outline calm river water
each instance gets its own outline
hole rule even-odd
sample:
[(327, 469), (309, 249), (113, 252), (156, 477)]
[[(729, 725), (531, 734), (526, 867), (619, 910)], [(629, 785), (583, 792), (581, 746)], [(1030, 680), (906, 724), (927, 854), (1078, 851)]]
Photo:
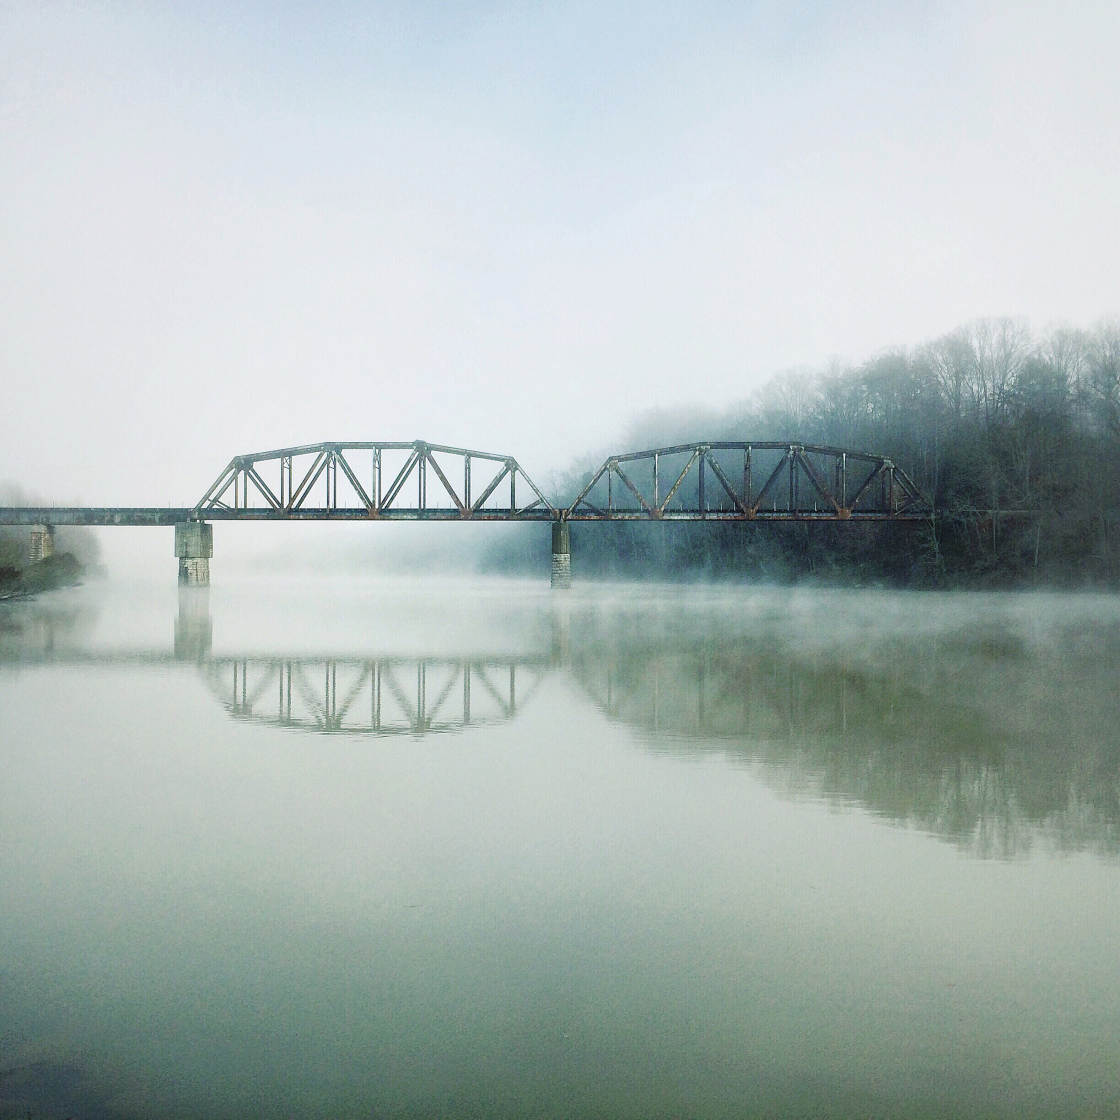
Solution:
[(584, 586), (560, 595), (535, 582), (281, 582), (222, 584), (180, 600), (176, 587), (87, 586), (0, 611), (0, 1117), (378, 1117), (1119, 1116), (1120, 1098), (1120, 597), (1077, 595), (1002, 595)]

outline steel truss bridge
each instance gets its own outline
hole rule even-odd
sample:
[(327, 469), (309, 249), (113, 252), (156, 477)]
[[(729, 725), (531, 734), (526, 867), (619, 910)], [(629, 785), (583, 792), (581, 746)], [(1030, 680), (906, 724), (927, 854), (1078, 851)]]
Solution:
[(923, 521), (933, 516), (933, 508), (906, 473), (887, 457), (863, 451), (791, 442), (709, 441), (609, 456), (567, 506), (551, 502), (512, 456), (418, 441), (410, 442), (317, 443), (233, 457), (193, 507), (0, 507), (0, 525), (168, 526), (190, 521), (283, 520), (433, 520), (516, 521), (727, 520)]

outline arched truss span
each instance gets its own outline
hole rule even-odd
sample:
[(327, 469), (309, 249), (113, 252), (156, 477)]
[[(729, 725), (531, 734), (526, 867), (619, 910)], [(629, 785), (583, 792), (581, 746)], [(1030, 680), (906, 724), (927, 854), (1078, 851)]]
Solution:
[(513, 457), (418, 441), (410, 442), (321, 443), (235, 456), (194, 507), (193, 517), (209, 519), (270, 519), (555, 520), (559, 515)]
[(569, 520), (914, 520), (930, 518), (933, 509), (906, 473), (888, 458), (861, 451), (797, 443), (719, 441), (673, 446), (612, 456), (597, 470), (562, 516)]

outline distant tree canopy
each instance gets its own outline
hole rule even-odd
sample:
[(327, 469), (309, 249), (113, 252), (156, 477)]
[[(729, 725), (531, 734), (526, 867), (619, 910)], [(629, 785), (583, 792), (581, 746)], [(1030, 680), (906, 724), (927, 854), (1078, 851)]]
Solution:
[[(773, 578), (821, 577), (931, 584), (1003, 584), (1021, 582), (1115, 584), (1120, 582), (1120, 321), (1106, 322), (1091, 330), (1059, 328), (1037, 338), (1018, 320), (979, 320), (920, 347), (887, 351), (858, 365), (780, 374), (753, 396), (719, 413), (660, 412), (644, 416), (620, 438), (614, 450), (634, 450), (697, 440), (790, 440), (860, 449), (892, 457), (933, 501), (940, 515), (931, 526), (830, 524), (573, 525), (573, 560), (580, 570), (615, 575), (691, 571)], [(559, 481), (557, 495), (576, 494), (590, 473), (581, 467)]]

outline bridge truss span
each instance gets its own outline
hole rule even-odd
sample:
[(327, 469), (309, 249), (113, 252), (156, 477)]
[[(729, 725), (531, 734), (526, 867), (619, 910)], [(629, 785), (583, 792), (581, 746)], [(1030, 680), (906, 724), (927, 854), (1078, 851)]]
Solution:
[(191, 512), (195, 519), (275, 519), (520, 520), (551, 521), (561, 516), (513, 457), (418, 441), (392, 442), (318, 443), (233, 457)]
[(798, 443), (715, 441), (638, 451), (610, 457), (598, 468), (562, 516), (567, 520), (929, 520), (933, 508), (906, 473), (889, 459), (863, 451)]

